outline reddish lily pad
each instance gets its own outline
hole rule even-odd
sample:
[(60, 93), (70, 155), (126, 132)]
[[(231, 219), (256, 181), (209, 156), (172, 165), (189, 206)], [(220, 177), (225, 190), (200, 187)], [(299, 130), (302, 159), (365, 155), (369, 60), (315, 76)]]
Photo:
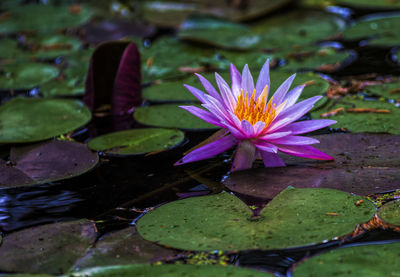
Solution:
[(378, 215), (381, 219), (387, 223), (392, 224), (398, 226), (400, 226), (400, 202), (399, 200), (395, 200), (387, 203), (380, 207), (378, 211)]
[(105, 236), (98, 241), (94, 247), (90, 249), (84, 256), (77, 261), (73, 267), (73, 270), (78, 270), (85, 268), (97, 266), (118, 265), (123, 265), (143, 263), (154, 263), (163, 260), (169, 260), (176, 257), (178, 253), (176, 250), (164, 248), (152, 243), (150, 243), (141, 238), (134, 227), (130, 227)]
[(334, 161), (326, 162), (290, 157), (286, 155), (281, 156), (289, 166), (280, 168), (264, 168), (235, 172), (230, 175), (223, 183), (230, 189), (243, 194), (271, 199), (288, 186), (299, 188), (332, 188), (348, 192), (364, 195), (397, 189), (400, 181), (400, 165), (399, 154), (400, 140), (399, 136), (371, 134), (332, 134), (315, 136), (321, 143), (316, 147), (322, 151), (334, 157)]
[(66, 272), (72, 266), (76, 260), (84, 254), (87, 248), (95, 242), (97, 236), (94, 224), (87, 220), (80, 220), (78, 221), (49, 224), (35, 227), (12, 233), (4, 238), (1, 246), (0, 257), (0, 270), (8, 272), (29, 273), (37, 273), (58, 274)]

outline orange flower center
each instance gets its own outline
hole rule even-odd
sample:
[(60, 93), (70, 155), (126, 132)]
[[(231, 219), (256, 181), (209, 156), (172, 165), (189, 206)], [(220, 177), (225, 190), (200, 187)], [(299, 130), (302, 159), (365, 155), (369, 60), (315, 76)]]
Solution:
[(272, 105), (272, 96), (266, 107), (267, 95), (268, 87), (266, 86), (263, 91), (261, 95), (255, 100), (255, 89), (250, 97), (247, 91), (245, 95), (242, 88), (240, 95), (238, 99), (234, 113), (238, 118), (240, 120), (246, 120), (253, 125), (260, 121), (265, 122), (265, 129), (273, 121), (277, 114), (277, 109), (276, 111), (275, 105), (276, 104)]

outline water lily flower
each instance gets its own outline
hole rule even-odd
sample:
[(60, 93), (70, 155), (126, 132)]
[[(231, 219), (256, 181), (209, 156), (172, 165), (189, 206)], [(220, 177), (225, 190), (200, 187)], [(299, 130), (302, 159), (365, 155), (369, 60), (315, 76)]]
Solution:
[(220, 94), (210, 82), (201, 75), (196, 74), (207, 93), (188, 85), (184, 85), (202, 104), (207, 110), (193, 106), (179, 106), (194, 115), (214, 125), (223, 128), (211, 138), (208, 143), (188, 153), (174, 165), (179, 165), (209, 158), (221, 153), (238, 144), (231, 171), (249, 169), (257, 158), (261, 158), (266, 167), (286, 166), (278, 154), (279, 151), (290, 155), (321, 160), (333, 160), (333, 158), (309, 145), (319, 143), (317, 139), (299, 135), (325, 127), (335, 123), (337, 121), (324, 119), (295, 122), (310, 110), (322, 96), (315, 96), (300, 102), (296, 103), (305, 85), (301, 85), (289, 90), (296, 74), (292, 75), (284, 82), (280, 86), (268, 101), (268, 97), (270, 85), (269, 68), (268, 59), (261, 70), (255, 86), (251, 74), (247, 65), (244, 66), (242, 74), (231, 63), (231, 87), (218, 73), (214, 73)]

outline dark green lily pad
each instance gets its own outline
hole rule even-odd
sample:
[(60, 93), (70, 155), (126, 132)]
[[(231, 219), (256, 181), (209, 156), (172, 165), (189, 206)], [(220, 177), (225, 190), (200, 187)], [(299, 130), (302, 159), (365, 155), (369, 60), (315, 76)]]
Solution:
[(311, 10), (297, 10), (285, 14), (281, 14), (278, 16), (270, 17), (253, 24), (253, 29), (255, 33), (259, 34), (260, 38), (257, 47), (265, 49), (289, 47), (296, 45), (303, 45), (310, 44), (334, 35), (344, 28), (345, 25), (344, 20), (335, 15), (323, 12)]
[[(400, 109), (393, 104), (382, 101), (368, 101), (359, 99), (357, 96), (344, 97), (338, 100), (332, 100), (322, 108), (311, 113), (312, 117), (315, 119), (320, 119), (322, 114), (332, 111), (339, 108), (344, 108), (344, 111), (340, 112), (333, 116), (329, 117), (329, 118), (337, 121), (337, 123), (329, 127), (334, 128), (344, 128), (355, 133), (367, 132), (374, 133), (381, 133), (400, 134), (400, 130), (398, 127), (398, 123), (400, 119)], [(390, 111), (387, 113), (364, 112), (360, 113), (356, 112), (351, 112), (347, 109), (351, 109), (356, 108), (384, 110)]]
[(375, 10), (380, 9), (387, 9), (400, 8), (400, 2), (396, 1), (392, 1), (372, 0), (367, 1), (359, 0), (335, 0), (334, 3), (338, 5), (343, 5), (358, 8)]
[(240, 70), (247, 64), (252, 72), (259, 72), (262, 67), (265, 63), (267, 59), (273, 60), (276, 56), (274, 53), (266, 53), (254, 50), (250, 51), (252, 52), (235, 51), (217, 50), (216, 54), (212, 63), (214, 65), (220, 70), (229, 71), (231, 62)]
[(27, 59), (29, 58), (29, 54), (18, 47), (18, 43), (16, 40), (4, 38), (0, 40), (0, 59), (21, 59), (19, 60)]
[(29, 5), (19, 5), (12, 7), (6, 11), (10, 16), (1, 22), (0, 23), (0, 33), (14, 33), (24, 31), (33, 31), (41, 33), (46, 33), (57, 30), (77, 26), (87, 22), (91, 17), (93, 13), (87, 6), (81, 5), (60, 5), (56, 6), (50, 5), (31, 4)]
[(400, 202), (399, 200), (395, 200), (387, 203), (380, 207), (378, 211), (378, 215), (381, 219), (387, 223), (392, 224), (398, 226), (400, 226)]
[(228, 21), (215, 17), (200, 15), (193, 15), (183, 23), (178, 34), (179, 39), (191, 41), (196, 43), (207, 44), (218, 47), (228, 49), (234, 49), (241, 50), (254, 48), (255, 45), (259, 42), (260, 38), (257, 34), (253, 33), (251, 29), (245, 25)]
[(365, 200), (359, 207), (353, 204), (362, 198), (344, 192), (328, 189), (300, 189), (288, 188), (275, 197), (261, 212), (259, 220), (250, 220), (252, 213), (248, 207), (236, 197), (228, 193), (180, 200), (159, 207), (147, 214), (138, 221), (137, 227), (140, 235), (148, 240), (179, 249), (194, 250), (209, 250), (282, 249), (321, 243), (352, 232), (356, 225), (369, 220), (376, 210), (371, 202)]
[(336, 160), (329, 162), (312, 160), (285, 155), (281, 155), (288, 167), (272, 168), (259, 168), (231, 173), (224, 181), (224, 185), (233, 191), (256, 197), (271, 199), (288, 186), (299, 188), (330, 188), (363, 195), (388, 191), (397, 189), (400, 181), (400, 162), (398, 158), (400, 154), (400, 136), (377, 134), (328, 134), (328, 135), (313, 136), (320, 141), (316, 148), (332, 156)]
[(91, 113), (83, 103), (77, 100), (63, 99), (16, 98), (0, 106), (0, 143), (33, 142), (43, 140), (62, 134), (69, 132), (86, 124), (91, 118)]
[(175, 265), (171, 264), (165, 265), (150, 265), (136, 264), (138, 265), (122, 266), (96, 267), (78, 272), (74, 272), (72, 276), (81, 277), (102, 276), (106, 277), (113, 276), (125, 276), (148, 277), (158, 276), (163, 277), (175, 276), (178, 277), (194, 276), (199, 277), (245, 277), (253, 276), (251, 277), (274, 276), (274, 275), (264, 272), (256, 271), (256, 270), (230, 266), (202, 265)]
[(181, 108), (176, 104), (166, 104), (162, 105), (157, 105), (145, 107), (141, 107), (137, 108), (134, 114), (134, 118), (140, 123), (151, 126), (170, 128), (191, 129), (214, 129), (218, 127), (211, 124), (193, 115), (187, 111)]
[(40, 274), (4, 274), (6, 275), (2, 275), (2, 277), (54, 277), (54, 275)]
[(58, 274), (66, 272), (72, 266), (76, 260), (84, 254), (87, 248), (95, 242), (96, 234), (94, 223), (87, 220), (80, 220), (71, 222), (57, 223), (39, 226), (12, 233), (4, 238), (0, 253), (0, 270), (8, 272), (29, 273), (37, 273)]
[(102, 151), (108, 154), (125, 155), (142, 154), (167, 149), (173, 147), (182, 142), (184, 138), (184, 133), (178, 130), (174, 129), (148, 128), (141, 129), (137, 129), (127, 130), (111, 133), (94, 138), (88, 143), (88, 147), (96, 151)]
[(376, 85), (371, 86), (367, 86), (365, 89), (368, 93), (388, 99), (397, 100), (395, 101), (400, 101), (400, 82), (396, 81), (398, 82), (387, 83)]
[(400, 265), (399, 252), (400, 254), (400, 243), (379, 244), (356, 246), (343, 248), (332, 250), (326, 253), (316, 256), (301, 263), (294, 269), (293, 277), (314, 277), (321, 276), (328, 277), (339, 276), (348, 277), (355, 276), (353, 277), (363, 276), (367, 277), (380, 276), (396, 276), (398, 273), (398, 268)]
[(87, 268), (96, 266), (119, 265), (123, 265), (145, 263), (154, 263), (163, 260), (170, 260), (177, 257), (178, 252), (174, 250), (161, 247), (155, 244), (148, 242), (141, 238), (134, 227), (130, 227), (105, 236), (99, 240), (93, 248), (89, 249), (87, 253), (75, 263), (72, 270), (79, 270), (83, 268)]
[(11, 148), (10, 155), (10, 165), (3, 167), (4, 171), (0, 178), (0, 187), (13, 187), (31, 184), (50, 182), (73, 177), (88, 171), (94, 167), (98, 162), (98, 155), (87, 148), (86, 145), (70, 142), (54, 140), (50, 141), (18, 147)]
[(63, 56), (75, 51), (79, 50), (81, 46), (81, 41), (73, 37), (62, 35), (47, 35), (32, 39), (27, 42), (33, 49), (32, 56), (36, 58), (43, 59), (49, 59), (58, 57)]
[(0, 90), (14, 89), (30, 89), (48, 81), (55, 78), (60, 73), (56, 67), (46, 64), (30, 62), (25, 63), (17, 63), (5, 65), (0, 66)]
[(166, 81), (159, 84), (156, 84), (144, 89), (143, 92), (143, 98), (147, 100), (156, 102), (181, 101), (197, 101), (197, 98), (192, 95), (184, 86), (185, 83), (189, 85), (198, 84), (197, 77), (191, 77), (176, 81)]

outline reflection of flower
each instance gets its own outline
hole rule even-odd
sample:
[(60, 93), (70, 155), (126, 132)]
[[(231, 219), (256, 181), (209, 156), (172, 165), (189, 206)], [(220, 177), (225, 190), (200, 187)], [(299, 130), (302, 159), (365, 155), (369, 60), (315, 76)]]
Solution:
[(330, 120), (312, 120), (295, 122), (312, 108), (322, 96), (316, 96), (300, 102), (296, 103), (305, 85), (298, 86), (287, 92), (296, 74), (290, 76), (276, 91), (267, 103), (270, 82), (269, 77), (269, 62), (267, 61), (262, 68), (255, 87), (252, 76), (246, 64), (241, 75), (235, 66), (231, 64), (231, 88), (219, 74), (215, 74), (216, 80), (220, 93), (201, 75), (197, 75), (208, 94), (191, 86), (185, 85), (188, 90), (197, 98), (208, 111), (192, 106), (180, 106), (196, 116), (210, 123), (225, 129), (213, 137), (210, 143), (196, 149), (186, 155), (174, 165), (178, 165), (212, 157), (238, 144), (231, 171), (249, 169), (256, 158), (262, 158), (266, 167), (276, 167), (285, 165), (281, 158), (277, 155), (278, 150), (287, 154), (301, 157), (324, 160), (330, 160), (334, 158), (308, 145), (320, 142), (316, 139), (297, 135), (325, 127), (337, 122)]

